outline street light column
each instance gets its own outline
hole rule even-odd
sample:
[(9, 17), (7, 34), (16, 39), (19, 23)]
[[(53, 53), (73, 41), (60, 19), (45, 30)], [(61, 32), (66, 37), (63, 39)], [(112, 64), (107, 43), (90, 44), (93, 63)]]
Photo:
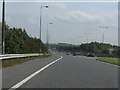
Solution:
[[(99, 28), (106, 29), (108, 29), (108, 27), (100, 26), (99, 27)], [(104, 34), (103, 32), (102, 39), (102, 43), (104, 43)]]
[(42, 5), (40, 8), (40, 41), (41, 39), (41, 27), (42, 15)]
[(88, 50), (88, 35), (91, 33), (85, 33), (87, 36), (87, 52)]
[(87, 35), (87, 45), (88, 43), (88, 33)]
[(41, 6), (40, 9), (40, 42), (41, 40), (40, 44), (40, 48), (39, 52), (41, 53), (42, 52), (41, 45), (42, 41), (41, 34), (42, 29), (41, 31), (42, 18), (42, 9), (43, 7), (48, 8), (48, 6)]
[(85, 33), (87, 36), (87, 45), (88, 43), (88, 35), (91, 33)]
[(42, 14), (42, 5), (40, 8), (40, 36), (39, 37), (41, 42), (40, 42), (40, 48), (39, 52), (41, 53), (41, 44), (42, 43), (41, 36), (41, 26)]
[(49, 33), (48, 28), (49, 24), (53, 24), (51, 23), (47, 23), (47, 35), (46, 42), (48, 49), (49, 47)]
[(4, 38), (5, 26), (5, 1), (3, 0), (3, 4), (2, 17), (2, 48), (1, 46), (2, 50), (2, 54), (6, 53), (5, 52), (5, 47)]
[(104, 43), (104, 34), (103, 32), (102, 39), (102, 43)]
[(47, 25), (47, 34), (46, 43), (48, 48), (48, 41), (49, 43), (48, 36), (49, 38), (48, 33), (48, 22)]

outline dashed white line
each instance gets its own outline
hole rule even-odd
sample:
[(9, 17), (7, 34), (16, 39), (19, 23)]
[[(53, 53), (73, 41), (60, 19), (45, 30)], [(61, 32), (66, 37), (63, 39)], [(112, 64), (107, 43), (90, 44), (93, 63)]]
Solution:
[(14, 88), (14, 90), (18, 88), (28, 81), (36, 75), (38, 74), (50, 66), (63, 58), (62, 55), (60, 58), (50, 63), (37, 71), (32, 74), (21, 81), (15, 85), (13, 86), (9, 89), (7, 90), (13, 90)]

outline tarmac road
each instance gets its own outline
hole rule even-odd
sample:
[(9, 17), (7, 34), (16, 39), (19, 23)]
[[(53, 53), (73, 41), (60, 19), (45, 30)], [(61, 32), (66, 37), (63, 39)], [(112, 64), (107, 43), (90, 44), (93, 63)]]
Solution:
[[(3, 88), (10, 88), (15, 85), (16, 85), (27, 77), (28, 77), (35, 72), (39, 70), (46, 65), (47, 65), (55, 60), (60, 59), (46, 68), (41, 72), (40, 72), (24, 83), (17, 88), (117, 88), (118, 86), (118, 68), (119, 67), (108, 64), (102, 63), (98, 61), (97, 62), (93, 56), (93, 58), (89, 57), (81, 56), (77, 56), (67, 55), (64, 53), (57, 52), (57, 55), (53, 55), (52, 57), (45, 59), (29, 61), (29, 62), (14, 66), (14, 67), (5, 68), (1, 71), (3, 71)], [(62, 58), (59, 57), (63, 56), (62, 57)]]

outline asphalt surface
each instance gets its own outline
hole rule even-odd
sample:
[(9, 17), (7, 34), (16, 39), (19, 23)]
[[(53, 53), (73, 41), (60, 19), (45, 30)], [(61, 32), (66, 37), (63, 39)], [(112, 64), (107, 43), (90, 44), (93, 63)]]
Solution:
[(60, 56), (54, 55), (51, 57), (46, 59), (36, 60), (25, 63), (11, 67), (5, 68), (1, 71), (3, 71), (3, 88), (9, 88), (21, 81), (28, 76), (41, 68), (46, 65), (55, 60), (61, 56), (63, 57), (62, 59), (50, 66), (46, 69), (41, 72), (25, 83), (21, 86), (18, 88), (117, 88), (118, 86), (118, 67), (116, 66), (111, 65), (99, 62), (100, 61), (96, 61), (94, 57), (92, 59), (91, 57), (79, 56), (66, 55), (65, 53), (58, 53), (58, 52), (56, 53)]

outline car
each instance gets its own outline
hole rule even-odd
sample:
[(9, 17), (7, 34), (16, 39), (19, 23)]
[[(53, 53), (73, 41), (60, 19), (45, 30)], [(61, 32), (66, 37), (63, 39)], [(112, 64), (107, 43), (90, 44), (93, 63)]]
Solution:
[(87, 57), (93, 57), (96, 56), (92, 53), (89, 53), (88, 52)]
[(79, 51), (77, 54), (78, 55), (80, 55)]
[(77, 56), (77, 55), (76, 51), (74, 54), (73, 52), (73, 56)]
[(66, 55), (70, 55), (70, 52), (67, 52)]

